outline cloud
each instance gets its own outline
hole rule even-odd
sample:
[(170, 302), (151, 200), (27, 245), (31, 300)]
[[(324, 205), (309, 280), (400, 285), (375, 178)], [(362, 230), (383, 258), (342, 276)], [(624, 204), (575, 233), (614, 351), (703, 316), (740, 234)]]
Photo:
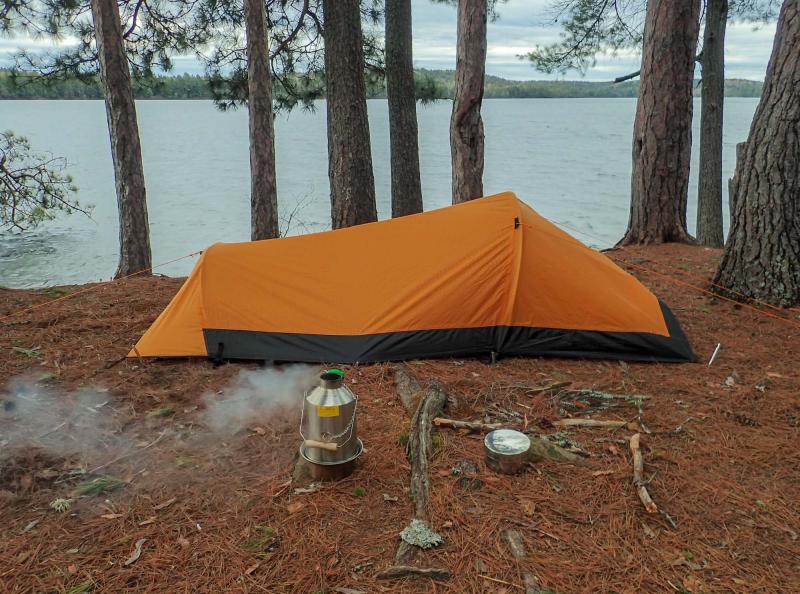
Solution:
[[(622, 52), (615, 56), (607, 55), (598, 56), (597, 64), (582, 77), (579, 73), (571, 72), (566, 75), (549, 75), (536, 71), (529, 62), (518, 58), (534, 48), (558, 42), (561, 33), (549, 0), (510, 0), (499, 4), (497, 10), (499, 18), (488, 25), (487, 61), (486, 70), (488, 74), (516, 80), (545, 79), (577, 79), (606, 81), (639, 68), (639, 56), (634, 52)], [(456, 60), (456, 9), (452, 6), (434, 3), (429, 0), (412, 0), (414, 62), (416, 67), (432, 69), (454, 69)], [(731, 78), (743, 78), (763, 80), (772, 46), (775, 29), (774, 23), (755, 27), (751, 24), (735, 23), (729, 26), (726, 41), (726, 77)], [(11, 56), (20, 48), (41, 51), (54, 48), (53, 42), (41, 39), (20, 38), (16, 39), (0, 39), (0, 65), (8, 65)], [(175, 73), (202, 73), (202, 68), (194, 57), (185, 56), (175, 58)]]
[[(516, 80), (565, 78), (578, 80), (582, 75), (573, 72), (566, 75), (549, 75), (536, 71), (527, 61), (516, 58), (536, 48), (557, 42), (560, 38), (560, 27), (554, 22), (555, 15), (548, 0), (510, 0), (497, 6), (498, 19), (488, 25), (487, 62), (486, 69), (488, 74)], [(454, 7), (431, 3), (430, 0), (412, 0), (414, 35), (414, 60), (416, 66), (434, 69), (451, 69), (455, 68), (456, 12)], [(751, 24), (736, 23), (729, 26), (726, 43), (726, 76), (730, 78), (746, 78), (763, 80), (774, 37), (775, 25), (771, 24), (755, 28)], [(597, 64), (585, 74), (584, 79), (605, 81), (638, 69), (640, 60), (637, 52), (627, 51), (614, 56), (598, 55)]]

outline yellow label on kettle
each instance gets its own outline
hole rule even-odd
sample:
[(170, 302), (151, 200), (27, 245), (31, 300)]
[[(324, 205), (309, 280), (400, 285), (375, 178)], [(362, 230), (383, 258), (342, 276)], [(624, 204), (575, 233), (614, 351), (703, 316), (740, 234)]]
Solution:
[(338, 404), (333, 406), (317, 406), (317, 412), (319, 417), (338, 417), (340, 413), (339, 412), (339, 408)]

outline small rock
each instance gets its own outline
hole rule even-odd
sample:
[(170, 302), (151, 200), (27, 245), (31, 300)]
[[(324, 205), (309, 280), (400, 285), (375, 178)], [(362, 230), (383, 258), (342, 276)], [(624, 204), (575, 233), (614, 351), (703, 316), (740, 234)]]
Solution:
[(472, 477), (465, 476), (459, 479), (458, 484), (460, 487), (466, 490), (478, 490), (482, 488), (484, 484), (482, 480)]
[(470, 460), (461, 460), (454, 465), (452, 469), (452, 474), (456, 476), (466, 475), (465, 476), (475, 475), (479, 473), (479, 468), (477, 464)]

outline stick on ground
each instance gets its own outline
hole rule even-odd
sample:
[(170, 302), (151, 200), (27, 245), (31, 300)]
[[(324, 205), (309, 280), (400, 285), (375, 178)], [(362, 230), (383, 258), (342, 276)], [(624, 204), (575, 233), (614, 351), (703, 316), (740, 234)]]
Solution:
[(575, 427), (598, 428), (621, 428), (625, 427), (634, 430), (639, 430), (638, 424), (632, 422), (612, 420), (602, 420), (578, 418), (566, 418), (552, 421), (551, 425), (558, 427)]
[(483, 432), (487, 433), (503, 427), (505, 425), (498, 423), (493, 423), (489, 424), (480, 422), (456, 420), (439, 417), (433, 419), (433, 423), (437, 426), (453, 429), (465, 429), (469, 431), (479, 432)]
[[(441, 414), (447, 400), (447, 394), (439, 384), (433, 384), (422, 391), (411, 422), (407, 451), (411, 467), (410, 493), (415, 505), (414, 518), (427, 523), (427, 503), (430, 486), (428, 471), (429, 460), (433, 452), (433, 444), (431, 436), (434, 418)], [(444, 579), (450, 576), (449, 571), (437, 568), (422, 569), (408, 566), (408, 563), (418, 555), (420, 549), (401, 539), (395, 558), (398, 565), (389, 568), (376, 575), (380, 579), (394, 579), (402, 577), (431, 577), (435, 579)], [(409, 388), (420, 385), (415, 378), (404, 371), (399, 376), (396, 369), (397, 391), (402, 401), (409, 395)]]
[(450, 571), (440, 568), (424, 568), (409, 566), (394, 566), (380, 572), (375, 575), (376, 579), (399, 579), (409, 577), (421, 577), (441, 580), (450, 578)]
[(630, 447), (633, 457), (633, 481), (640, 499), (648, 513), (658, 513), (658, 507), (650, 496), (645, 485), (643, 475), (643, 457), (640, 448), (640, 434), (636, 433), (630, 439)]

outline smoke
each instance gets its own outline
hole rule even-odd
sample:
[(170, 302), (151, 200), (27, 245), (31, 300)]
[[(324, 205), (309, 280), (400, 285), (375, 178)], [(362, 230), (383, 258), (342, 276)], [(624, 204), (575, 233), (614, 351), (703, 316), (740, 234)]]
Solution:
[(111, 406), (108, 394), (104, 389), (86, 388), (65, 394), (47, 385), (47, 376), (27, 376), (13, 378), (4, 388), (0, 388), (0, 461), (23, 448), (41, 448), (63, 457), (76, 454), (83, 455), (98, 452), (115, 451), (127, 445), (127, 441), (120, 434), (117, 413)]
[(215, 434), (219, 436), (233, 435), (246, 428), (261, 424), (268, 424), (278, 415), (299, 413), (304, 392), (313, 385), (318, 374), (318, 368), (307, 365), (293, 365), (282, 367), (273, 367), (255, 370), (242, 370), (220, 394), (209, 394), (204, 397), (205, 411), (203, 418), (205, 425)]
[(59, 459), (78, 458), (86, 468), (107, 464), (121, 458), (152, 468), (159, 458), (158, 477), (162, 484), (176, 468), (162, 462), (177, 452), (198, 461), (219, 457), (219, 445), (239, 447), (249, 435), (246, 429), (259, 427), (287, 432), (299, 417), (304, 392), (315, 384), (318, 370), (306, 364), (260, 369), (242, 369), (220, 392), (203, 395), (200, 410), (191, 416), (191, 409), (183, 411), (185, 415), (160, 417), (151, 411), (137, 411), (122, 398), (113, 398), (104, 388), (86, 388), (68, 392), (51, 384), (46, 376), (19, 376), (0, 389), (0, 475), (6, 461), (10, 464), (32, 452), (42, 452)]

